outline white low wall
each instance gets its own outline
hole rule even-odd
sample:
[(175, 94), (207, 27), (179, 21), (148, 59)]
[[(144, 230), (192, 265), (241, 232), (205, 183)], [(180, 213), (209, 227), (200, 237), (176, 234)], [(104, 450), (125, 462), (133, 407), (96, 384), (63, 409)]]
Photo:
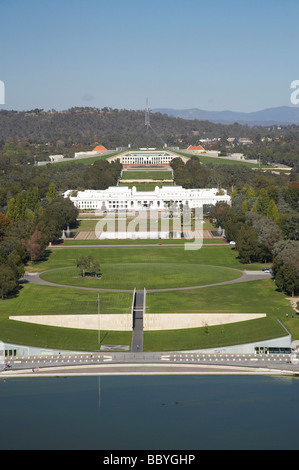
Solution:
[[(37, 324), (51, 326), (80, 329), (97, 330), (124, 331), (132, 331), (132, 314), (103, 314), (99, 316), (95, 315), (45, 315), (23, 316), (14, 316), (8, 317), (12, 320), (20, 321)], [(167, 313), (169, 314), (144, 314), (144, 331), (185, 329), (227, 324), (251, 320), (267, 316), (263, 313), (257, 314), (237, 314), (233, 313), (229, 314), (207, 314), (201, 313), (187, 314)]]

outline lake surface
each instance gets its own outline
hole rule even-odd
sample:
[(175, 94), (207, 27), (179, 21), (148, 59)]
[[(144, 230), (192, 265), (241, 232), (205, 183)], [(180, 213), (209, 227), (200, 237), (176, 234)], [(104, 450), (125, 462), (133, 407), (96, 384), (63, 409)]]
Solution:
[(41, 449), (122, 450), (195, 450), (282, 449), (299, 449), (298, 427), (299, 423), (299, 380), (294, 378), (233, 376), (119, 376), (117, 377), (31, 378), (0, 380), (0, 449), (37, 450)]

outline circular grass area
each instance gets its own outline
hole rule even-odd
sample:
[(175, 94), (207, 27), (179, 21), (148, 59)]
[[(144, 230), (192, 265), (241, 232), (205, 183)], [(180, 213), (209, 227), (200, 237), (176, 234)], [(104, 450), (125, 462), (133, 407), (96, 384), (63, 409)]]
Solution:
[(235, 269), (217, 266), (177, 263), (148, 263), (121, 263), (101, 264), (101, 279), (90, 277), (81, 277), (80, 273), (78, 268), (70, 267), (55, 269), (42, 273), (40, 277), (44, 280), (54, 283), (73, 286), (107, 289), (127, 289), (131, 290), (135, 289), (158, 289), (199, 286), (221, 283), (239, 278), (243, 273)]

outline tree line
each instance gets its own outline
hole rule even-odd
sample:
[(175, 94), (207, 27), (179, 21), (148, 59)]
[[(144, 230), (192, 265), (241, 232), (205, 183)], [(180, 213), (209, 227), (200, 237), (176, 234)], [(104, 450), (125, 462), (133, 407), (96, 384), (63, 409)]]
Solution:
[(283, 189), (277, 187), (275, 192), (272, 187), (256, 192), (246, 185), (241, 192), (232, 194), (232, 206), (219, 202), (209, 215), (225, 230), (225, 235), (228, 241), (235, 241), (235, 248), (238, 253), (240, 261), (244, 263), (260, 262), (272, 264), (273, 275), (277, 288), (281, 291), (293, 296), (299, 294), (299, 214), (298, 209), (299, 183)]
[(3, 299), (18, 291), (20, 284), (20, 280), (23, 276), (25, 272), (25, 267), (29, 262), (34, 263), (39, 260), (43, 259), (46, 255), (46, 250), (50, 242), (53, 242), (61, 237), (62, 230), (68, 226), (72, 227), (76, 225), (78, 212), (71, 201), (57, 195), (53, 186), (54, 185), (50, 185), (46, 198), (39, 200), (37, 188), (31, 188), (26, 191), (18, 193), (15, 198), (11, 198), (8, 205), (8, 209), (6, 214), (0, 213), (0, 297)]
[(173, 169), (175, 182), (186, 188), (214, 187), (227, 189), (232, 198), (231, 205), (224, 203), (204, 207), (204, 212), (224, 230), (227, 240), (236, 242), (235, 248), (241, 262), (246, 263), (259, 262), (272, 264), (274, 276), (277, 288), (291, 295), (299, 294), (299, 182), (296, 181), (297, 173), (293, 171), (290, 176), (282, 175), (268, 174), (241, 166), (212, 166), (200, 164), (200, 158), (194, 157), (185, 163), (180, 159), (174, 159), (171, 165)]
[[(111, 185), (116, 185), (117, 181), (121, 174), (122, 166), (118, 160), (110, 164), (105, 160), (99, 160), (91, 165), (74, 164), (64, 165), (49, 165), (45, 168), (10, 164), (3, 167), (0, 176), (0, 295), (2, 299), (18, 291), (27, 263), (34, 263), (45, 258), (49, 244), (61, 239), (62, 231), (68, 228), (72, 229), (77, 226), (78, 210), (68, 198), (64, 198), (62, 193), (68, 189), (105, 189)], [(98, 270), (96, 263), (92, 264), (89, 259), (89, 271)]]

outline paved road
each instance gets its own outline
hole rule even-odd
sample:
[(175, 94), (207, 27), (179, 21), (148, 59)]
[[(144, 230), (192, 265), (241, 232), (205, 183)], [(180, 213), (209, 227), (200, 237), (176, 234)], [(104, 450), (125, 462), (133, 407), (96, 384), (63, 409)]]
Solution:
[(299, 364), (292, 364), (290, 360), (291, 356), (287, 354), (270, 354), (266, 355), (244, 354), (167, 352), (163, 353), (107, 353), (56, 355), (13, 358), (8, 362), (12, 364), (12, 368), (6, 371), (0, 371), (0, 378), (10, 377), (35, 376), (99, 375), (162, 374), (187, 374), (191, 375), (200, 374), (206, 375), (211, 374), (229, 374), (294, 375), (299, 376)]

